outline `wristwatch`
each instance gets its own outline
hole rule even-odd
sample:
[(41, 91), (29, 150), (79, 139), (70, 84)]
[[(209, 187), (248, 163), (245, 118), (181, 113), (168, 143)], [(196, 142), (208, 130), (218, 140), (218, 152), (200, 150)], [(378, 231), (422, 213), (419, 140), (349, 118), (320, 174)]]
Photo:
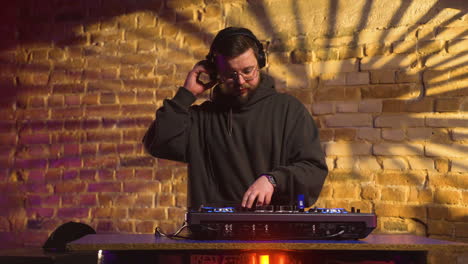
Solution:
[(277, 183), (274, 177), (270, 175), (266, 174), (263, 174), (263, 177), (264, 175), (273, 186), (274, 187), (276, 188), (277, 187)]

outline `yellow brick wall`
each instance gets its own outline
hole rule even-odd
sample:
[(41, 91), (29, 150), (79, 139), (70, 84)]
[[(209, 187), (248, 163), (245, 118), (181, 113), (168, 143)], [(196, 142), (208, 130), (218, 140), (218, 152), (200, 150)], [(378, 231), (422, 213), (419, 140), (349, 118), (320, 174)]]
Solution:
[[(0, 191), (4, 194), (0, 201), (0, 232), (4, 240), (19, 245), (40, 245), (56, 226), (70, 220), (88, 223), (100, 232), (151, 233), (157, 225), (171, 232), (181, 224), (186, 207), (187, 174), (185, 164), (151, 158), (144, 153), (140, 140), (163, 99), (172, 97), (195, 62), (203, 59), (216, 32), (227, 26), (248, 26), (267, 47), (268, 64), (265, 70), (277, 78), (277, 90), (296, 96), (310, 111), (318, 123), (330, 173), (317, 205), (328, 207), (358, 207), (365, 211), (374, 211), (378, 216), (378, 233), (410, 233), (451, 240), (468, 242), (468, 166), (465, 161), (468, 156), (468, 3), (464, 1), (434, 0), (399, 1), (385, 0), (310, 0), (229, 1), (223, 0), (174, 0), (124, 1), (110, 0), (50, 1), (27, 0), (2, 4), (0, 56)], [(430, 256), (432, 262), (451, 260), (461, 263), (468, 257), (437, 253)]]

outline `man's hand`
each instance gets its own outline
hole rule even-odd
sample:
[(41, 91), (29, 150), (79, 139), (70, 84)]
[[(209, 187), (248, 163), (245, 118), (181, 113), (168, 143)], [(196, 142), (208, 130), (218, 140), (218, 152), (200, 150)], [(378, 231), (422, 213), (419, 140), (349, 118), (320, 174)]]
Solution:
[(265, 176), (262, 175), (252, 184), (244, 194), (243, 199), (241, 205), (243, 207), (251, 208), (256, 198), (257, 200), (257, 205), (261, 206), (270, 204), (272, 196), (274, 191), (274, 187)]
[(211, 88), (218, 82), (215, 80), (209, 80), (211, 81), (205, 83), (200, 80), (199, 78), (202, 73), (209, 75), (210, 72), (206, 66), (206, 61), (199, 61), (194, 67), (188, 74), (185, 81), (184, 86), (185, 88), (194, 94), (194, 96), (198, 96), (206, 90)]

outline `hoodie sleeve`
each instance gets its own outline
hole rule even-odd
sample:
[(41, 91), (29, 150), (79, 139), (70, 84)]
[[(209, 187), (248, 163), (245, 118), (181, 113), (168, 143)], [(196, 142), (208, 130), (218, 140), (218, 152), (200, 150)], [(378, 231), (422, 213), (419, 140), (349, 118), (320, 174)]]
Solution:
[(312, 205), (315, 202), (319, 195), (328, 172), (324, 154), (321, 147), (318, 130), (312, 117), (302, 104), (298, 101), (298, 107), (288, 115), (288, 120), (295, 120), (287, 124), (286, 131), (286, 155), (287, 165), (276, 167), (273, 171), (265, 173), (273, 176), (277, 182), (277, 185), (280, 193), (289, 193), (293, 202), (297, 194), (303, 194), (309, 197), (308, 205)]
[(143, 139), (143, 143), (146, 150), (152, 155), (159, 158), (167, 159), (186, 162), (186, 152), (188, 144), (188, 139), (190, 131), (191, 117), (189, 112), (190, 106), (197, 98), (189, 91), (183, 87), (180, 87), (173, 99), (165, 99), (162, 107), (157, 110), (156, 115), (156, 119), (152, 122)]

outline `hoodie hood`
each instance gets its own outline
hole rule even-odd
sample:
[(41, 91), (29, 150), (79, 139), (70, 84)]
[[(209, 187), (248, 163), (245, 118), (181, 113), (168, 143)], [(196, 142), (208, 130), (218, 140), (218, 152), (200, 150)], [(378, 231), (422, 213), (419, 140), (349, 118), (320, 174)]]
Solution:
[(237, 96), (227, 95), (222, 93), (219, 85), (213, 88), (213, 103), (219, 108), (227, 110), (246, 110), (265, 98), (277, 93), (274, 86), (274, 79), (270, 75), (260, 72), (260, 78), (261, 78), (258, 88), (251, 92), (253, 93), (247, 101), (242, 103), (237, 100)]

